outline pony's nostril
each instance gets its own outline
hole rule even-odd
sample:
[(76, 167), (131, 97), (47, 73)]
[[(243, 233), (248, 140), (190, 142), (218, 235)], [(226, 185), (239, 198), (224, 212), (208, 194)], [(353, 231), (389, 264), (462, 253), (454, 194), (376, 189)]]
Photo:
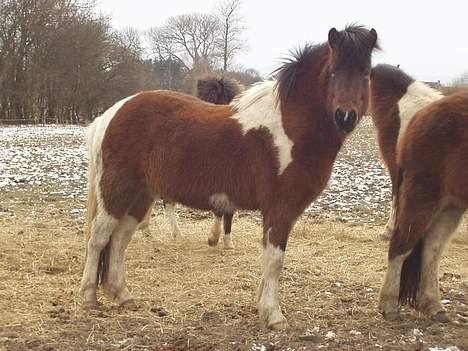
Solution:
[(340, 108), (337, 108), (336, 112), (335, 110), (335, 120), (338, 124), (342, 122), (345, 116), (345, 114)]
[(344, 122), (347, 124), (354, 124), (356, 122), (357, 118), (357, 114), (355, 110), (351, 110), (351, 111), (346, 113), (344, 118)]

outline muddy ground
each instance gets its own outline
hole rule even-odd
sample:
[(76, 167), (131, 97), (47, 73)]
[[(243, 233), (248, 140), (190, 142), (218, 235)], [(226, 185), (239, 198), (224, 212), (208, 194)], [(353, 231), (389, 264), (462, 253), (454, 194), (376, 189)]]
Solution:
[(136, 233), (127, 253), (128, 283), (139, 304), (136, 309), (121, 308), (102, 298), (103, 305), (99, 311), (83, 311), (78, 291), (84, 252), (83, 224), (85, 159), (81, 139), (84, 132), (80, 127), (0, 129), (0, 249), (0, 350), (288, 350), (468, 350), (468, 277), (466, 227), (464, 222), (441, 263), (441, 286), (444, 302), (455, 323), (446, 325), (436, 324), (408, 308), (403, 309), (401, 322), (385, 322), (377, 310), (378, 293), (385, 270), (387, 243), (375, 239), (383, 228), (388, 204), (388, 182), (374, 146), (372, 129), (365, 123), (344, 150), (329, 188), (314, 206), (298, 222), (290, 238), (281, 283), (280, 299), (291, 329), (283, 332), (270, 332), (259, 325), (255, 304), (255, 293), (260, 276), (261, 220), (257, 213), (237, 213), (233, 225), (235, 250), (208, 247), (206, 241), (210, 226), (210, 214), (178, 208), (183, 239), (174, 241), (171, 237), (161, 207), (156, 205), (152, 222), (152, 236)]

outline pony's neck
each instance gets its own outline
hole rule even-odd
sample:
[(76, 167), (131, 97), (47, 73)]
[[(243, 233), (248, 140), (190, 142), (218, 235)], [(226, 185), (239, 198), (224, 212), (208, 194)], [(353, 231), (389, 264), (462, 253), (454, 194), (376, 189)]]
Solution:
[(323, 139), (328, 139), (333, 135), (337, 134), (333, 120), (327, 107), (329, 103), (328, 92), (328, 87), (330, 70), (328, 61), (329, 59), (329, 49), (328, 45), (321, 45), (315, 49), (314, 54), (307, 63), (308, 67), (307, 71), (301, 74), (297, 73), (293, 86), (279, 101), (287, 134), (297, 141), (305, 138), (308, 142), (313, 141), (320, 144)]
[(424, 83), (415, 81), (410, 85), (408, 86), (406, 94), (398, 101), (398, 104), (400, 116), (400, 135), (405, 131), (408, 124), (416, 113), (423, 108), (427, 106), (433, 102), (443, 98), (443, 94), (436, 90), (431, 88)]

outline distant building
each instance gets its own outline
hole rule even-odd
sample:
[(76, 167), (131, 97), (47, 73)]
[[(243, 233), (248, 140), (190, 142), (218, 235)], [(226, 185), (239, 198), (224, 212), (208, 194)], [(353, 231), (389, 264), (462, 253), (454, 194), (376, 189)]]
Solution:
[(439, 79), (437, 82), (427, 81), (423, 81), (423, 83), (434, 89), (438, 90), (442, 90), (443, 86), (441, 84)]

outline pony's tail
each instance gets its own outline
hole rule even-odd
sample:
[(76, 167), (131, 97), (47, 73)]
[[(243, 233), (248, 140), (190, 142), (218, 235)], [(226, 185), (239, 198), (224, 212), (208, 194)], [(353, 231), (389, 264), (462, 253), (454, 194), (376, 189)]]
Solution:
[(415, 308), (417, 301), (417, 293), (419, 288), (422, 268), (422, 257), (425, 241), (425, 237), (422, 237), (417, 243), (410, 254), (405, 260), (403, 264), (400, 279), (399, 303), (403, 305), (407, 304)]
[(92, 167), (90, 163), (88, 174), (87, 194), (86, 213), (86, 226), (85, 233), (86, 241), (90, 240), (91, 235), (91, 231), (92, 223), (97, 213), (97, 199), (95, 187), (95, 183), (94, 179), (90, 179), (96, 174), (93, 174), (94, 170), (91, 170)]
[[(86, 221), (87, 228), (86, 229), (86, 242), (88, 242), (91, 236), (92, 224), (97, 214), (97, 200), (95, 184), (94, 178), (95, 174), (93, 174), (94, 170), (92, 164), (90, 163), (89, 171), (87, 204)], [(98, 284), (104, 284), (106, 281), (109, 262), (109, 252), (110, 244), (107, 244), (100, 254), (98, 267), (97, 274), (98, 280)], [(87, 255), (87, 248), (86, 253)]]
[(94, 122), (88, 126), (87, 135), (88, 161), (88, 168), (87, 191), (86, 218), (86, 227), (84, 233), (85, 233), (86, 241), (89, 241), (91, 235), (92, 223), (97, 213), (97, 202), (96, 185), (97, 167), (95, 157), (93, 157), (93, 141), (96, 127)]
[[(416, 298), (420, 283), (422, 264), (422, 255), (425, 241), (423, 236), (418, 241), (408, 256), (403, 263), (400, 278), (399, 304), (403, 305), (407, 304), (415, 308), (416, 304)], [(404, 171), (402, 167), (398, 167), (397, 184), (395, 191), (396, 212), (395, 215), (397, 221), (399, 212), (399, 201), (400, 191), (404, 178)], [(391, 248), (393, 245), (393, 250), (390, 251), (390, 256), (396, 257), (398, 251), (405, 250), (401, 247), (403, 238), (401, 238), (399, 232), (395, 232), (391, 242)], [(396, 228), (399, 226), (395, 223)], [(394, 244), (398, 242), (397, 246)]]
[[(97, 175), (98, 161), (95, 156), (94, 144), (94, 140), (96, 128), (96, 124), (94, 122), (88, 126), (87, 135), (88, 161), (89, 159), (88, 170), (87, 193), (86, 216), (86, 226), (85, 231), (86, 242), (88, 243), (91, 237), (92, 225), (97, 214), (98, 202), (96, 189), (97, 181)], [(109, 262), (109, 253), (110, 245), (108, 244), (100, 253), (98, 268), (97, 272), (98, 284), (102, 284), (106, 282)], [(86, 246), (86, 257), (88, 250)]]
[(98, 278), (98, 284), (103, 285), (107, 282), (108, 276), (109, 260), (110, 254), (109, 256), (110, 250), (110, 242), (109, 242), (100, 253), (98, 268), (97, 274)]

